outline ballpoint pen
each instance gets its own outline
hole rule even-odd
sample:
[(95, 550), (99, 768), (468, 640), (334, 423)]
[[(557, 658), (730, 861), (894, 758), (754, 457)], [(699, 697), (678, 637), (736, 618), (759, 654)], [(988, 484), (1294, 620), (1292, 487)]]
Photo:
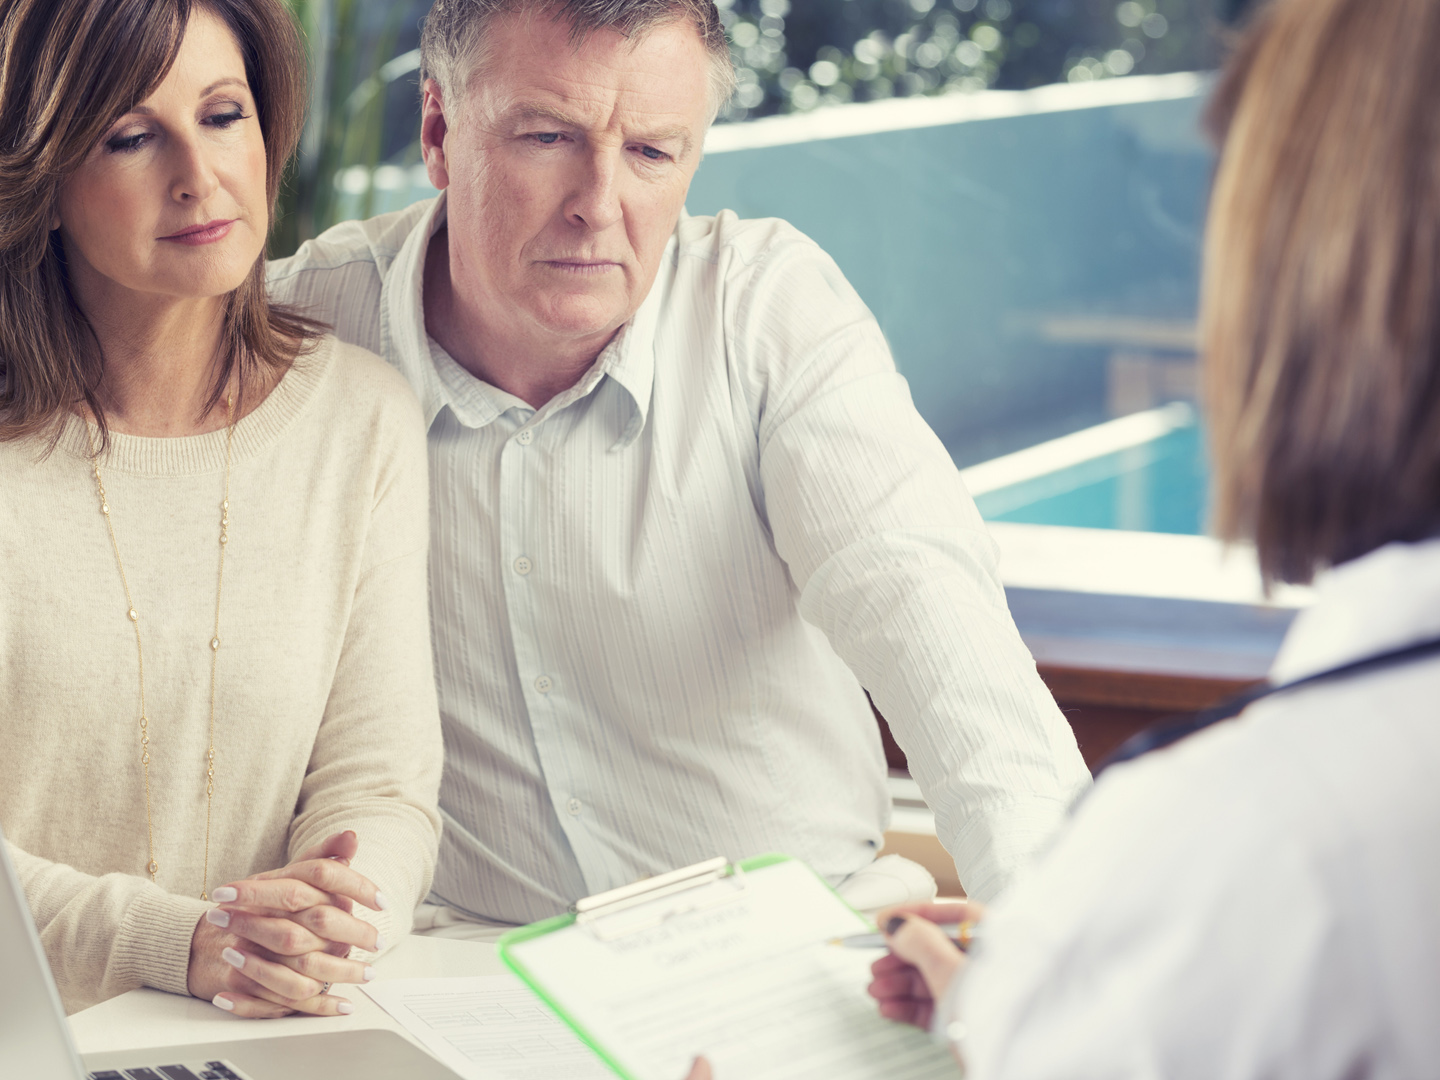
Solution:
[[(937, 924), (939, 929), (962, 951), (967, 951), (978, 936), (979, 930), (976, 922), (967, 920), (959, 923), (947, 923)], [(831, 939), (830, 944), (840, 945), (851, 948), (885, 948), (888, 944), (884, 935), (876, 932)], [(887, 929), (892, 935), (905, 920), (904, 916), (894, 916), (887, 922)]]

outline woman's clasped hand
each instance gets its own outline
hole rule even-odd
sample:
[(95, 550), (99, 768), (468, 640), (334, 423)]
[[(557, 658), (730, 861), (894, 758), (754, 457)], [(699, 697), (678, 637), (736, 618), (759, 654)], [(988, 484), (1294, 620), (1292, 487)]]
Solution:
[(304, 853), (290, 865), (217, 888), (211, 895), (220, 905), (208, 911), (197, 926), (192, 943), (189, 973), (190, 992), (240, 1016), (269, 1019), (294, 1013), (333, 1015), (353, 1012), (351, 1002), (327, 992), (332, 984), (362, 984), (374, 978), (374, 968), (349, 956), (353, 948), (374, 954), (386, 944), (375, 927), (353, 914), (356, 903), (374, 911), (384, 911), (388, 903), (372, 882), (350, 867), (359, 846), (355, 832), (345, 830)]

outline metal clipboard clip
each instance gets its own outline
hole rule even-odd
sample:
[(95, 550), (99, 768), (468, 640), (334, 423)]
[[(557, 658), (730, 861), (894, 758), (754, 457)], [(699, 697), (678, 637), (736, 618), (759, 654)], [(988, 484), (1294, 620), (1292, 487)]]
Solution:
[(573, 906), (577, 925), (586, 928), (601, 942), (611, 942), (654, 927), (673, 917), (714, 907), (740, 899), (746, 890), (745, 872), (737, 863), (732, 867), (727, 858), (718, 856), (702, 862), (579, 900)]

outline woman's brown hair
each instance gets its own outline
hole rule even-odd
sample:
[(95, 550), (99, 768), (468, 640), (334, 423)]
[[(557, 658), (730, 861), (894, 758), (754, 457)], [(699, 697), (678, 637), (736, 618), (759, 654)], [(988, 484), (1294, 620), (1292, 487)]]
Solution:
[(1266, 581), (1306, 582), (1320, 569), (1348, 561), (1393, 541), (1416, 541), (1440, 532), (1440, 78), (1440, 3), (1435, 0), (1276, 0), (1259, 13), (1224, 75), (1211, 107), (1211, 128), (1224, 139), (1208, 224), (1201, 322), (1215, 482), (1214, 515), (1217, 531), (1227, 539), (1254, 538)]
[[(98, 341), (70, 291), (59, 234), (51, 229), (61, 188), (117, 118), (143, 101), (166, 76), (179, 50), (192, 11), (201, 7), (224, 21), (236, 37), (254, 98), (267, 155), (267, 191), (272, 220), (282, 176), (303, 128), (306, 93), (305, 57), (293, 19), (280, 0), (0, 0), (0, 441), (58, 430), (59, 421), (83, 402), (106, 430), (97, 392), (104, 370)], [(242, 388), (259, 365), (284, 370), (318, 326), (267, 302), (263, 256), (226, 302), (223, 344), (210, 404), (216, 404), (238, 364)]]

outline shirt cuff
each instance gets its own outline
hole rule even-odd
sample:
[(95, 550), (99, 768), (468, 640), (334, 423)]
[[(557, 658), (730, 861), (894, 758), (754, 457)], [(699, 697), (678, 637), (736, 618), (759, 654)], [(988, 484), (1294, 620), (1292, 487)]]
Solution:
[(951, 852), (955, 860), (961, 883), (968, 897), (982, 903), (991, 903), (1021, 870), (1053, 839), (1065, 822), (1069, 803), (1053, 798), (1034, 798), (1012, 801), (970, 816), (962, 824)]
[(931, 1021), (930, 1034), (935, 1041), (949, 1046), (957, 1057), (963, 1053), (967, 1031), (961, 1013), (961, 990), (969, 968), (967, 963), (957, 970), (949, 985), (935, 1005)]
[(138, 894), (127, 907), (116, 938), (111, 964), (121, 985), (150, 987), (167, 992), (188, 996), (188, 972), (192, 939), (199, 920), (212, 905), (200, 899), (166, 893), (156, 888), (147, 888)]

